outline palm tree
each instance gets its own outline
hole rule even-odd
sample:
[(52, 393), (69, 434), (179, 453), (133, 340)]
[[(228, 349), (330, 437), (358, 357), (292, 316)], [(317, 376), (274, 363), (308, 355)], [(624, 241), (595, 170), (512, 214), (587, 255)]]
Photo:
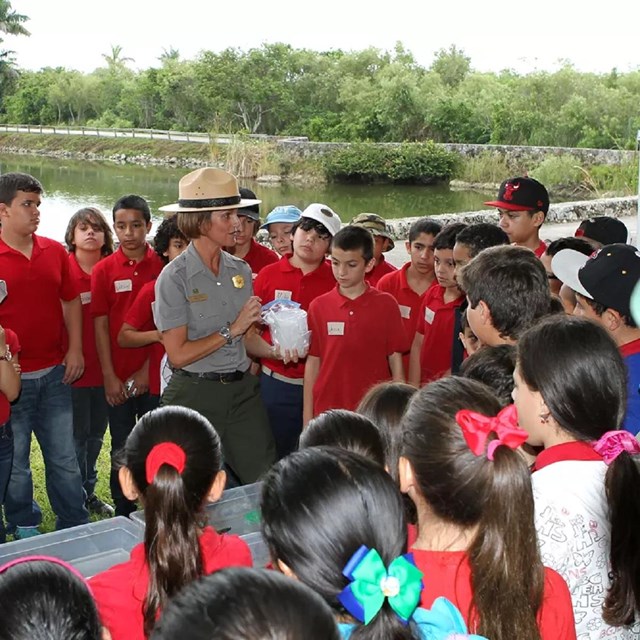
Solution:
[(133, 58), (122, 56), (123, 48), (119, 45), (111, 45), (111, 50), (110, 54), (102, 54), (103, 59), (105, 60), (110, 71), (118, 71), (125, 68), (127, 62), (134, 62)]
[(11, 35), (25, 35), (29, 37), (30, 33), (23, 25), (29, 18), (25, 15), (17, 13), (12, 9), (10, 0), (0, 0), (0, 32)]
[(163, 48), (161, 55), (157, 58), (164, 64), (165, 64), (171, 61), (179, 61), (180, 58), (180, 54), (179, 50), (172, 47), (167, 48), (169, 49)]

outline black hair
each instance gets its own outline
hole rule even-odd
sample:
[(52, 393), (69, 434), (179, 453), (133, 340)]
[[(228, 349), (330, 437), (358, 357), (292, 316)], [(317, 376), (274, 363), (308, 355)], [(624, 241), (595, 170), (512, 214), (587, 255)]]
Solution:
[(304, 231), (315, 231), (321, 239), (327, 239), (331, 240), (331, 234), (327, 227), (320, 222), (314, 219), (305, 217), (301, 217), (292, 225), (291, 236), (293, 236), (298, 228), (300, 228)]
[(151, 640), (174, 640), (181, 637), (191, 640), (293, 640), (338, 640), (340, 636), (332, 611), (320, 596), (304, 584), (271, 570), (242, 568), (230, 568), (221, 570), (195, 581), (179, 593), (168, 605), (154, 631)]
[[(222, 454), (220, 438), (208, 420), (195, 411), (182, 406), (165, 406), (145, 414), (138, 422), (127, 439), (124, 449), (123, 463), (130, 471), (136, 487), (141, 494), (144, 506), (146, 523), (144, 535), (145, 554), (149, 570), (149, 584), (144, 605), (144, 628), (146, 636), (151, 632), (158, 612), (181, 588), (203, 574), (203, 568), (199, 542), (200, 529), (203, 523), (202, 509), (215, 478), (222, 467)], [(162, 464), (151, 482), (147, 481), (146, 462), (151, 450), (160, 443), (175, 443), (185, 452), (185, 466), (182, 473), (169, 464)]]
[[(558, 315), (550, 317), (525, 333), (518, 346), (518, 365), (521, 378), (529, 388), (539, 392), (558, 426), (580, 441), (598, 441), (607, 431), (620, 429), (626, 410), (627, 373), (625, 364), (616, 344), (603, 327), (584, 318)], [(611, 524), (610, 577), (611, 582), (604, 602), (603, 619), (610, 625), (617, 626), (633, 624), (640, 610), (640, 550), (637, 543), (640, 536), (640, 456), (623, 451), (609, 466), (605, 478), (605, 487)]]
[(592, 244), (582, 238), (578, 237), (569, 236), (567, 237), (563, 237), (550, 242), (545, 251), (546, 254), (550, 256), (555, 256), (560, 251), (566, 249), (572, 249), (590, 257), (595, 250)]
[(622, 314), (617, 310), (600, 303), (577, 292), (573, 293), (587, 304), (588, 304), (597, 316), (600, 317), (604, 314), (606, 310), (610, 308), (618, 312), (623, 323), (630, 328), (636, 328), (637, 324), (631, 315)]
[[(377, 550), (386, 566), (406, 551), (407, 530), (400, 493), (390, 476), (377, 464), (354, 453), (331, 447), (312, 447), (294, 453), (275, 464), (265, 477), (261, 503), (263, 534), (274, 563), (282, 562), (294, 573), (298, 580), (314, 589), (338, 615), (346, 615), (337, 596), (350, 582), (341, 572), (362, 545)], [(366, 625), (357, 625), (350, 637), (354, 640), (412, 639), (417, 637), (411, 626), (405, 628), (386, 600), (378, 614)]]
[(187, 245), (189, 241), (179, 228), (177, 222), (177, 216), (174, 214), (163, 220), (157, 229), (154, 238), (153, 246), (156, 253), (165, 264), (168, 263), (168, 258), (164, 255), (167, 251), (170, 245), (171, 239), (178, 239), (184, 241)]
[(566, 311), (562, 300), (559, 296), (555, 294), (551, 294), (550, 298), (549, 315), (556, 314), (562, 314), (566, 313)]
[(102, 628), (95, 602), (86, 584), (68, 569), (56, 563), (43, 560), (34, 560), (20, 563), (0, 573), (0, 640), (100, 640), (102, 636)]
[(438, 249), (442, 250), (446, 249), (453, 250), (458, 234), (468, 226), (464, 223), (452, 223), (445, 226), (436, 237), (434, 243), (434, 250)]
[(489, 310), (493, 327), (498, 331), (501, 337), (517, 340), (521, 334), (539, 319), (549, 313), (550, 305), (550, 293), (546, 271), (541, 262), (531, 250), (516, 246), (498, 246), (485, 249), (462, 269), (458, 277), (460, 286), (466, 293), (471, 308), (476, 308), (480, 301), (484, 302)]
[(507, 406), (512, 403), (513, 379), (513, 374), (516, 364), (516, 346), (504, 344), (495, 346), (484, 346), (464, 360), (459, 371), (463, 377), (479, 381), (491, 388), (503, 407)]
[(463, 244), (468, 250), (471, 258), (473, 258), (483, 250), (490, 247), (509, 244), (509, 239), (507, 235), (499, 226), (489, 223), (477, 223), (468, 226), (460, 231), (456, 238), (456, 243)]
[(299, 449), (320, 446), (332, 446), (357, 453), (383, 466), (385, 461), (383, 441), (380, 433), (374, 424), (367, 417), (351, 411), (339, 409), (332, 409), (322, 413), (310, 421), (300, 436)]
[(418, 237), (421, 234), (433, 235), (434, 237), (438, 235), (442, 229), (442, 225), (438, 222), (427, 217), (422, 217), (411, 224), (408, 238), (410, 243), (414, 242)]
[(447, 377), (428, 384), (414, 395), (403, 421), (401, 453), (412, 469), (419, 515), (424, 512), (420, 507), (424, 505), (440, 520), (461, 530), (476, 530), (466, 552), (471, 570), (472, 597), (469, 612), (461, 612), (476, 628), (470, 630), (493, 640), (540, 640), (536, 617), (542, 602), (544, 570), (540, 557), (534, 521), (534, 502), (529, 470), (518, 453), (506, 446), (497, 446), (491, 461), (486, 455), (476, 455), (469, 448), (456, 418), (457, 412), (463, 409), (494, 417), (500, 410), (500, 404), (489, 388), (477, 381), (458, 377)]
[(43, 193), (43, 188), (40, 182), (35, 178), (29, 174), (14, 172), (11, 172), (0, 175), (0, 203), (10, 205), (18, 191), (41, 194)]
[(151, 221), (151, 212), (147, 201), (139, 195), (132, 194), (121, 197), (117, 200), (112, 209), (113, 219), (115, 223), (115, 215), (117, 211), (125, 209), (131, 209), (140, 211), (143, 215), (144, 219), (147, 224)]
[(113, 235), (111, 230), (103, 214), (99, 209), (92, 207), (87, 207), (77, 210), (69, 220), (65, 234), (65, 242), (69, 251), (73, 253), (76, 248), (74, 242), (75, 229), (78, 224), (85, 223), (92, 226), (95, 231), (100, 231), (104, 233), (104, 244), (101, 250), (101, 255), (104, 257), (112, 254), (114, 250)]
[(366, 263), (368, 263), (373, 259), (374, 253), (374, 242), (373, 235), (368, 229), (354, 225), (347, 225), (339, 230), (332, 239), (332, 248), (338, 248), (344, 251), (360, 251)]

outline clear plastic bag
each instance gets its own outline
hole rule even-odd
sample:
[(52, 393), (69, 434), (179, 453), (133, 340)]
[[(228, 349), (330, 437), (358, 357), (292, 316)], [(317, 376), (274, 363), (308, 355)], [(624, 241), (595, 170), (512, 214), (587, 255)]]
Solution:
[(307, 312), (300, 308), (299, 303), (283, 300), (276, 300), (262, 307), (262, 321), (269, 326), (273, 344), (283, 350), (297, 350), (300, 354), (309, 348), (311, 333), (308, 329), (307, 320)]

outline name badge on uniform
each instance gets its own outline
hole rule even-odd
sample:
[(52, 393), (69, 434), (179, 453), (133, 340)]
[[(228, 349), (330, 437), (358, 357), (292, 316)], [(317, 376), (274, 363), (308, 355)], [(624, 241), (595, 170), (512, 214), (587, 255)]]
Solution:
[(433, 321), (435, 316), (435, 312), (429, 308), (425, 306), (425, 320), (428, 324), (432, 324)]
[(119, 280), (114, 282), (115, 291), (116, 293), (127, 292), (131, 292), (133, 288), (131, 279), (126, 279), (124, 280)]
[(292, 292), (287, 290), (282, 290), (276, 289), (275, 292), (275, 296), (274, 296), (276, 300), (291, 300), (292, 298)]
[(208, 294), (195, 292), (187, 298), (190, 303), (204, 302), (208, 300)]
[(85, 292), (81, 292), (80, 295), (81, 304), (83, 305), (90, 304), (91, 300), (91, 291), (87, 291)]
[(0, 302), (1, 302), (6, 298), (7, 294), (7, 288), (6, 281), (4, 280), (0, 280)]
[(398, 305), (402, 319), (409, 319), (410, 317), (411, 311), (411, 307), (403, 305)]
[(335, 335), (340, 336), (344, 335), (344, 331), (345, 323), (343, 322), (328, 322), (327, 325), (328, 335)]

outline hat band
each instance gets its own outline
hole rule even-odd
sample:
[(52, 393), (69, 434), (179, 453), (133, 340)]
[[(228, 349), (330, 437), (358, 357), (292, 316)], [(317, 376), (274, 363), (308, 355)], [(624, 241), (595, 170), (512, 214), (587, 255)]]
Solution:
[(241, 201), (241, 195), (233, 196), (221, 198), (199, 199), (179, 199), (178, 203), (181, 208), (199, 208), (206, 209), (214, 207), (216, 208), (235, 205), (239, 204)]

